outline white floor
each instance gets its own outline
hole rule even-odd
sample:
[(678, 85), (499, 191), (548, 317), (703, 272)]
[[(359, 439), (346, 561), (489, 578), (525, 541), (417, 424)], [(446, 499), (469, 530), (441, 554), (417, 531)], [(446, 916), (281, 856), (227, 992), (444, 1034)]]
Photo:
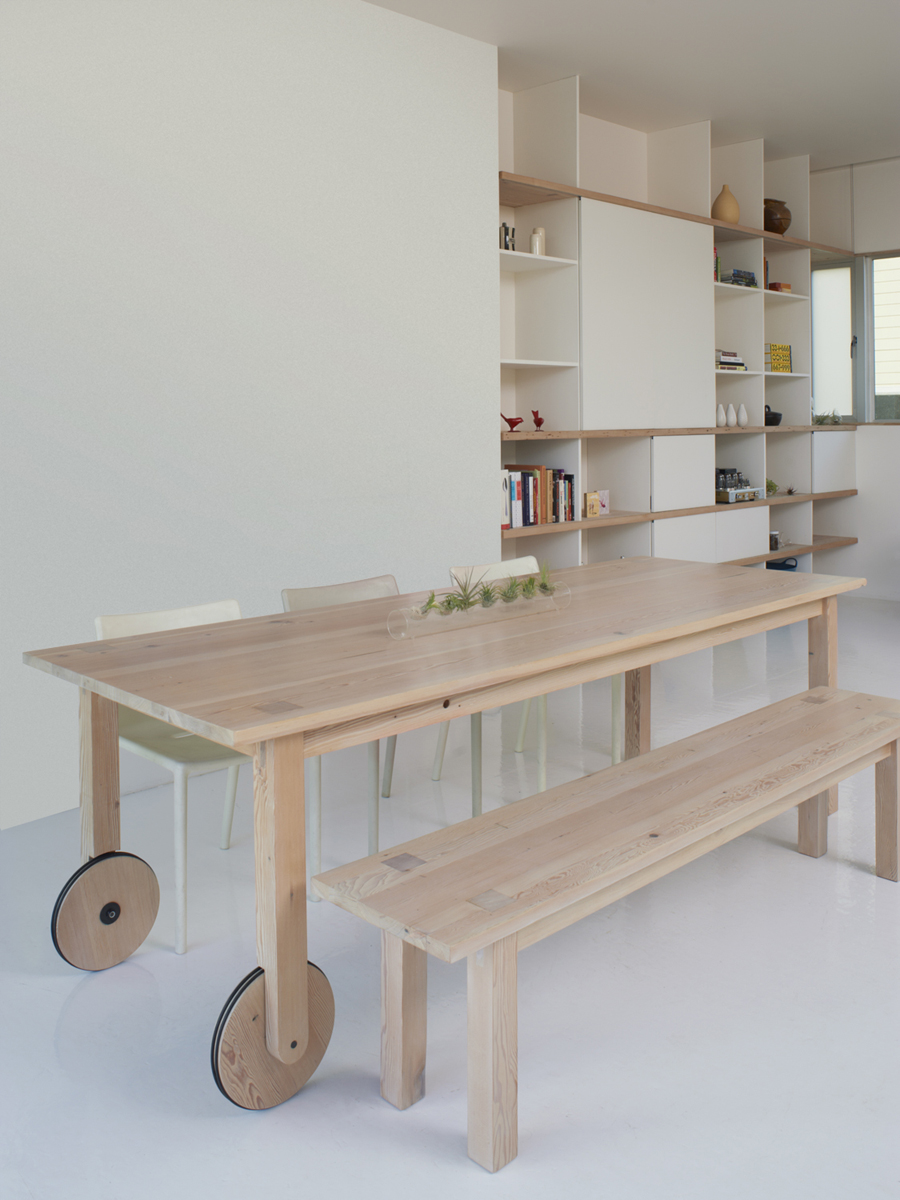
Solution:
[[(319, 1196), (451, 1200), (467, 1195), (526, 1200), (571, 1196), (626, 1200), (789, 1200), (900, 1197), (900, 888), (873, 875), (873, 774), (871, 769), (843, 786), (826, 859), (810, 860), (794, 852), (795, 817), (785, 815), (520, 955), (520, 1154), (495, 1177), (474, 1166), (465, 1153), (465, 967), (429, 962), (429, 1056), (426, 1099), (402, 1114), (379, 1099), (378, 932), (329, 905), (310, 905), (310, 956), (328, 974), (337, 1000), (331, 1048), (307, 1088), (278, 1109), (253, 1114), (234, 1107), (217, 1092), (208, 1065), (213, 1023), (233, 986), (255, 964), (251, 780), (241, 778), (233, 850), (223, 854), (216, 845), (224, 776), (192, 781), (188, 953), (172, 953), (171, 787), (142, 793), (123, 802), (123, 847), (147, 858), (161, 879), (160, 917), (146, 945), (121, 966), (97, 975), (74, 971), (55, 954), (47, 927), (55, 896), (78, 862), (78, 813), (69, 812), (0, 834), (0, 989), (4, 1019), (0, 1027), (0, 1196), (5, 1200), (126, 1200)], [(654, 742), (659, 745), (805, 687), (805, 626), (796, 626), (654, 668)], [(466, 815), (468, 791), (467, 721), (452, 730), (443, 783), (429, 782), (433, 731), (399, 737), (394, 797), (383, 804), (382, 843), (385, 847)], [(900, 605), (851, 598), (841, 602), (840, 683), (849, 688), (900, 696)], [(550, 786), (608, 764), (608, 683), (551, 697)], [(325, 866), (365, 854), (365, 751), (361, 748), (325, 760)], [(516, 709), (485, 716), (485, 807), (530, 794), (535, 782), (535, 755), (514, 755)]]

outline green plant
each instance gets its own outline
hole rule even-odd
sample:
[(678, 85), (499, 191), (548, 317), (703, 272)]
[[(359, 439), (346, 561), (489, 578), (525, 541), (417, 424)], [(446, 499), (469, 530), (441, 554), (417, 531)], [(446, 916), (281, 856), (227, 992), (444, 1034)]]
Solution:
[(478, 594), (482, 606), (486, 608), (492, 606), (496, 601), (498, 597), (498, 589), (491, 583), (486, 582), (481, 584)]
[(818, 425), (837, 425), (842, 424), (842, 416), (836, 409), (829, 413), (814, 414), (812, 418), (812, 423)]
[(516, 600), (520, 594), (521, 586), (519, 580), (515, 577), (510, 576), (505, 586), (499, 589), (499, 597), (506, 603), (510, 603)]
[(425, 603), (421, 606), (419, 611), (422, 615), (426, 615), (430, 611), (434, 611), (438, 610), (439, 606), (436, 600), (436, 595), (435, 591), (431, 591)]
[(455, 591), (451, 592), (446, 596), (442, 606), (445, 612), (460, 611), (466, 611), (477, 605), (480, 599), (480, 589), (481, 577), (474, 580), (470, 574), (461, 581), (457, 581), (458, 586)]
[(530, 576), (521, 583), (521, 594), (524, 599), (532, 599), (536, 597), (538, 580), (534, 576)]
[(776, 494), (778, 490), (778, 484), (767, 477), (766, 480), (766, 495), (769, 496)]
[(549, 565), (546, 562), (541, 565), (538, 583), (538, 587), (541, 593), (548, 596), (552, 596), (558, 586), (550, 580)]

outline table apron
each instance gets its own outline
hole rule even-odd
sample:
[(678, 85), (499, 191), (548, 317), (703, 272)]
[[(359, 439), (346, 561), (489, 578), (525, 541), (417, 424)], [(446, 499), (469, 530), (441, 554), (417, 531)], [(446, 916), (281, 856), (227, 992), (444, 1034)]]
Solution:
[[(374, 714), (307, 732), (304, 741), (305, 756), (315, 756), (419, 728), (615, 675), (793, 623), (822, 616), (825, 601), (817, 600), (738, 621), (618, 652), (608, 653), (575, 664), (556, 668), (481, 688), (467, 690), (389, 712)], [(238, 745), (238, 749), (251, 754), (253, 749)]]

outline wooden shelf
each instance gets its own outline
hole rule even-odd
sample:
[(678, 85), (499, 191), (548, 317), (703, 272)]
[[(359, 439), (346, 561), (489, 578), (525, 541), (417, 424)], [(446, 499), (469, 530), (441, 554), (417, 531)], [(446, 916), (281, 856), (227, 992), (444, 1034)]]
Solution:
[(779, 372), (765, 371), (764, 374), (767, 379), (774, 379), (779, 380), (797, 378), (801, 378), (810, 379), (810, 373), (792, 372)]
[(576, 260), (543, 255), (534, 255), (530, 253), (499, 249), (501, 272), (521, 272), (575, 266), (579, 265)]
[(804, 433), (826, 431), (856, 431), (856, 423), (837, 425), (796, 425), (729, 427), (694, 427), (596, 430), (501, 431), (501, 441), (584, 440), (602, 438), (633, 438), (663, 436), (675, 436), (764, 434)]
[(500, 205), (507, 207), (518, 207), (553, 200), (581, 197), (633, 208), (711, 226), (717, 230), (717, 238), (723, 241), (761, 238), (774, 247), (796, 247), (817, 251), (819, 257), (852, 258), (854, 252), (785, 235), (773, 234), (762, 230), (720, 221), (707, 217), (567, 185), (501, 171), (499, 175)]
[(808, 301), (810, 296), (797, 293), (786, 293), (765, 289), (763, 293), (767, 299), (775, 299), (788, 301), (793, 300), (803, 300)]
[(568, 368), (575, 368), (579, 365), (577, 361), (561, 361), (527, 360), (519, 359), (505, 360), (501, 359), (500, 364), (501, 368), (516, 369), (545, 369)]
[(730, 561), (726, 565), (750, 566), (763, 562), (775, 561), (789, 557), (796, 557), (825, 550), (857, 544), (858, 537), (839, 537), (827, 535), (813, 535), (812, 544), (799, 545), (795, 544), (786, 544), (774, 552)]
[(714, 289), (721, 289), (722, 293), (726, 294), (749, 293), (758, 295), (762, 293), (763, 289), (759, 288), (758, 286), (754, 287), (732, 284), (721, 281), (714, 281)]
[(718, 377), (726, 376), (745, 377), (759, 376), (762, 372), (745, 370), (746, 371), (725, 370), (717, 368), (715, 370), (715, 375)]
[[(627, 524), (645, 523), (658, 520), (720, 512), (731, 512), (745, 508), (810, 502), (817, 500), (843, 498), (858, 495), (857, 488), (837, 491), (770, 496), (764, 499), (727, 505), (717, 504), (707, 506), (650, 512), (612, 511), (605, 517), (523, 527), (502, 531), (502, 539), (509, 539), (570, 532), (581, 529), (592, 529)], [(774, 557), (786, 557), (784, 551)]]

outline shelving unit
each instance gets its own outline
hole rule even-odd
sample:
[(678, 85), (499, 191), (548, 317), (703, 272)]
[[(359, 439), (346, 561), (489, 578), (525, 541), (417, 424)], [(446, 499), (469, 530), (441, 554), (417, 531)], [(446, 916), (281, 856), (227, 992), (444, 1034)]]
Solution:
[[(614, 510), (606, 517), (503, 531), (504, 557), (527, 551), (557, 567), (636, 553), (763, 566), (773, 558), (798, 556), (800, 569), (810, 570), (814, 553), (853, 544), (856, 538), (817, 532), (846, 526), (832, 507), (856, 493), (854, 426), (811, 426), (810, 269), (813, 260), (847, 256), (847, 250), (808, 242), (808, 159), (796, 158), (766, 163), (761, 140), (712, 149), (708, 122), (646, 136), (645, 196), (635, 193), (640, 172), (630, 171), (629, 196), (579, 186), (578, 179), (607, 182), (615, 175), (616, 146), (603, 161), (578, 161), (578, 136), (577, 87), (563, 81), (530, 90), (520, 109), (514, 96), (515, 171), (500, 172), (500, 220), (516, 226), (521, 245), (536, 225), (546, 228), (548, 257), (501, 251), (501, 410), (525, 419), (520, 431), (501, 433), (501, 465), (558, 467), (573, 475), (577, 502), (586, 491), (609, 489)], [(756, 487), (775, 479), (782, 491), (764, 500), (729, 506), (714, 503), (714, 467), (740, 469)], [(766, 194), (785, 199), (794, 216), (788, 235), (771, 234), (761, 229)], [(742, 209), (741, 223), (718, 222), (708, 212), (724, 181), (728, 182)], [(752, 270), (761, 285), (755, 288), (715, 281), (711, 270), (714, 246), (724, 269)], [(765, 343), (790, 343), (794, 372), (765, 371)], [(748, 426), (716, 427), (717, 404), (747, 408)], [(715, 347), (739, 352), (747, 371), (715, 369)], [(791, 285), (791, 293), (764, 289), (766, 262), (769, 280)], [(783, 416), (781, 426), (764, 425), (766, 405)], [(774, 527), (786, 545), (772, 555), (767, 546)], [(640, 135), (623, 129), (618, 144), (637, 145)], [(539, 410), (546, 427), (531, 431), (531, 410)]]

